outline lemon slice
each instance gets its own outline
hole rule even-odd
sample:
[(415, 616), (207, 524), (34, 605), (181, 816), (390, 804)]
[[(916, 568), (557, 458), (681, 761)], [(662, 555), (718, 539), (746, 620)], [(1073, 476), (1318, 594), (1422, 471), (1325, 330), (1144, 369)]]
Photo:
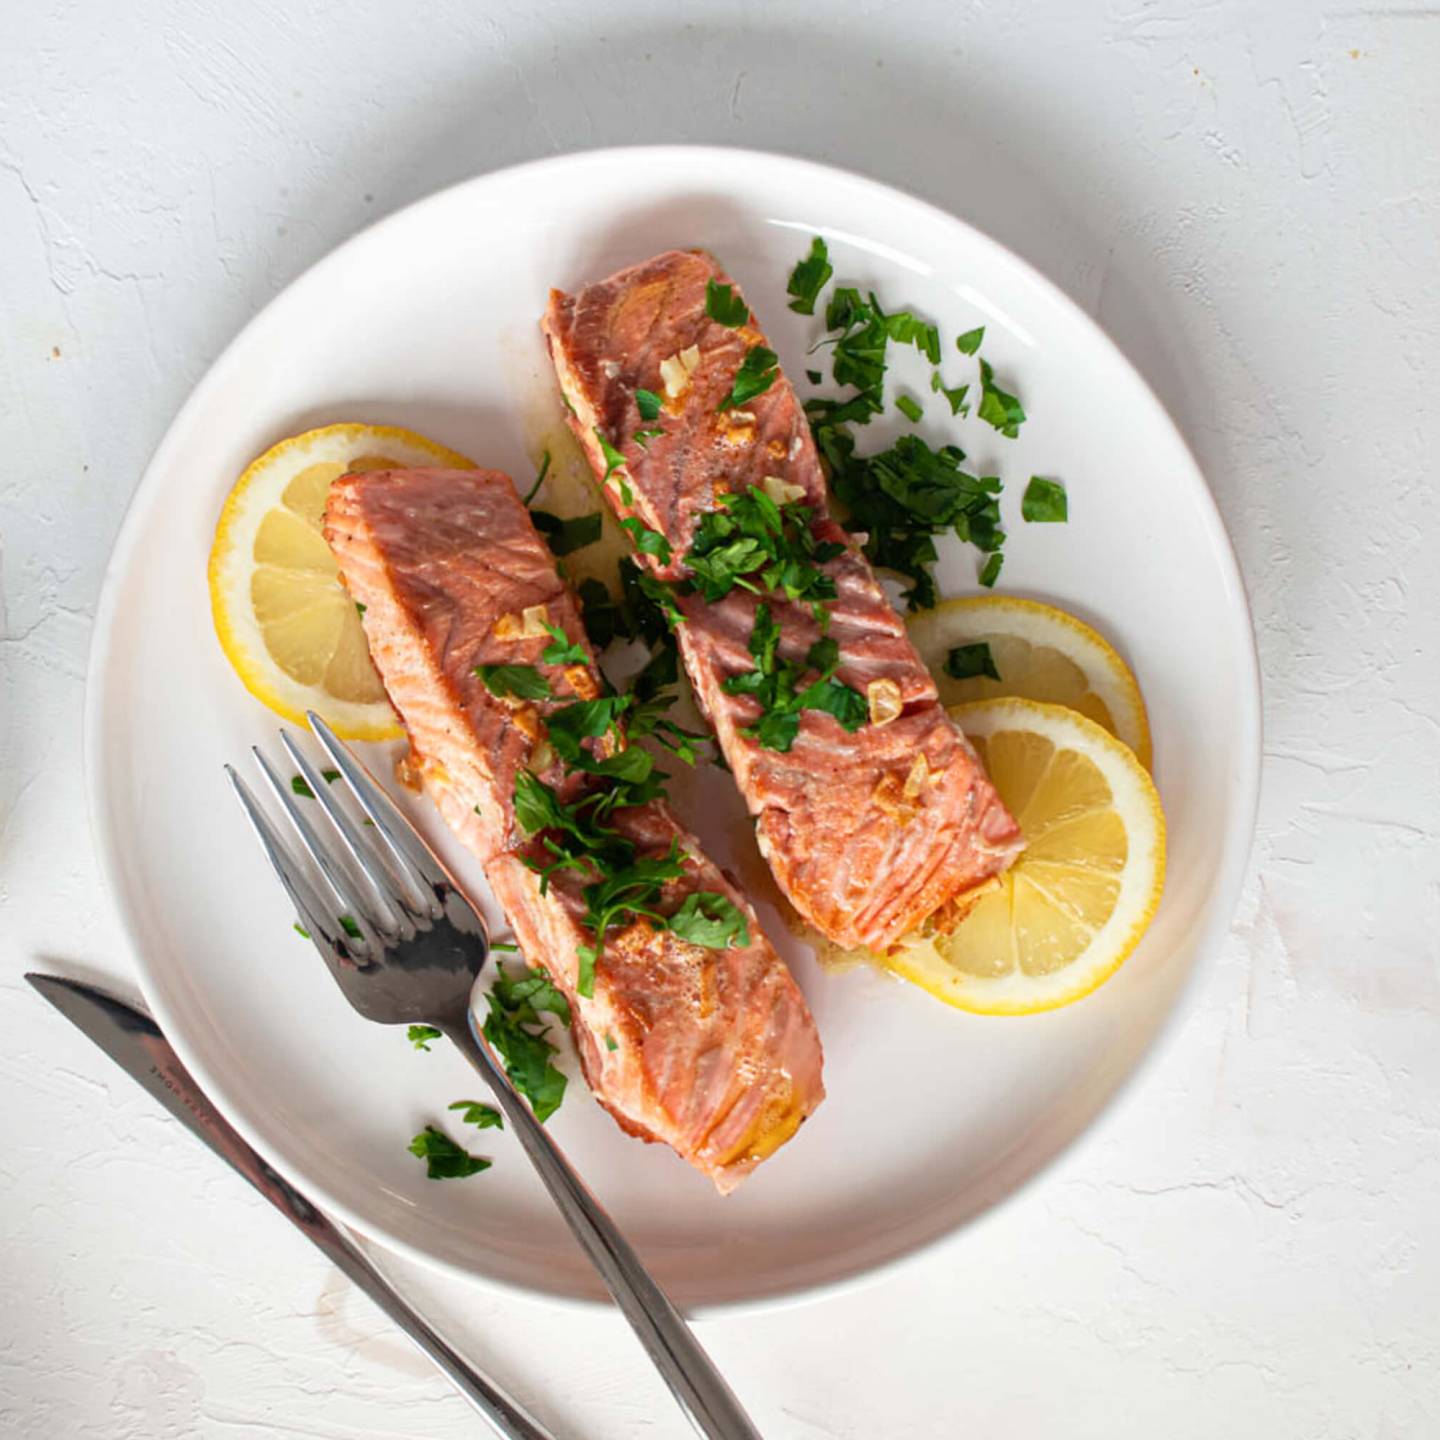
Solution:
[[(934, 610), (921, 612), (908, 622), (911, 639), (935, 678), (944, 704), (951, 704), (1012, 696), (1065, 706), (1092, 719), (1126, 743), (1148, 770), (1152, 765), (1151, 740), (1145, 705), (1133, 674), (1110, 644), (1089, 626), (1060, 609), (1034, 601), (1003, 596), (982, 596), (941, 602)], [(953, 647), (986, 643), (1000, 680), (983, 675), (958, 680), (945, 671), (946, 658)]]
[(1130, 749), (1094, 721), (1062, 707), (1013, 698), (956, 705), (950, 712), (979, 752), (1000, 794), (1024, 830), (1028, 847), (951, 933), (910, 937), (878, 962), (958, 1008), (986, 1014), (1028, 1014), (1069, 1004), (1094, 990), (1118, 968), (1142, 937), (1160, 902), (1165, 866), (1165, 822), (1155, 785)]
[(253, 462), (237, 480), (221, 511), (210, 553), (208, 573), (213, 618), (221, 646), (242, 681), (256, 698), (284, 717), (302, 723), (306, 709), (315, 709), (345, 738), (386, 740), (402, 733), (370, 657), (359, 613), (340, 581), (337, 564), (320, 530), (330, 483), (346, 472), (431, 465), (473, 469), (473, 462), (406, 429), (358, 424), (335, 424), (280, 442)]

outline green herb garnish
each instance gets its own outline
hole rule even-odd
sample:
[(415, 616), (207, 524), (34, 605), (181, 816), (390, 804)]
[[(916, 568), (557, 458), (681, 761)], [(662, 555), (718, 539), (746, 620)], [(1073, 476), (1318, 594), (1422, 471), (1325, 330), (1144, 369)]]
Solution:
[(503, 1129), (503, 1117), (500, 1111), (491, 1105), (471, 1100), (461, 1100), (450, 1104), (447, 1108), (451, 1111), (462, 1111), (461, 1120), (480, 1129), (491, 1128)]
[(602, 480), (602, 484), (608, 482), (612, 473), (619, 469), (623, 469), (626, 463), (624, 455), (610, 443), (599, 426), (594, 426), (593, 432), (599, 444), (606, 463), (606, 467)]
[(639, 445), (642, 450), (648, 450), (648, 444), (652, 439), (661, 437), (666, 433), (663, 427), (649, 427), (637, 430), (632, 437), (635, 443)]
[(547, 448), (542, 454), (542, 460), (532, 486), (523, 498), (522, 503), (528, 507), (531, 501), (539, 490), (547, 475), (551, 464), (551, 455)]
[(992, 588), (999, 576), (1003, 563), (1003, 554), (997, 551), (989, 555), (980, 571), (978, 578), (980, 584), (987, 588)]
[(1001, 677), (993, 658), (989, 643), (982, 641), (955, 647), (949, 650), (944, 667), (946, 673), (956, 679), (986, 677), (999, 681)]
[(294, 922), (292, 927), (297, 934), (303, 938), (308, 940), (312, 938), (311, 933), (298, 922)]
[(982, 358), (980, 364), (982, 392), (978, 415), (1007, 438), (1016, 438), (1020, 425), (1024, 423), (1026, 415), (1018, 399), (993, 383), (993, 371), (989, 363)]
[(920, 403), (908, 395), (902, 394), (896, 396), (896, 407), (913, 423), (917, 423), (923, 418), (923, 409)]
[(733, 381), (731, 392), (720, 402), (719, 410), (724, 411), (740, 407), (769, 389), (778, 377), (778, 358), (775, 352), (766, 347), (757, 345), (747, 351)]
[(602, 518), (599, 511), (577, 517), (562, 518), (545, 511), (531, 511), (531, 518), (537, 530), (543, 535), (552, 554), (559, 558), (599, 541), (602, 531)]
[(618, 1045), (612, 1034), (607, 1033), (605, 1036), (606, 1049), (613, 1052), (618, 1049)]
[(514, 953), (518, 953), (520, 947), (515, 942), (495, 941), (489, 941), (489, 949), (495, 952)]
[(750, 942), (750, 934), (745, 914), (723, 895), (709, 891), (698, 891), (690, 894), (668, 920), (668, 928), (681, 939), (709, 948), (725, 948), (731, 946), (747, 946)]
[(343, 914), (338, 917), (339, 923), (346, 934), (352, 938), (357, 939), (362, 938), (362, 931), (357, 921), (351, 915)]
[(966, 399), (970, 387), (967, 383), (954, 388), (949, 388), (944, 385), (940, 371), (932, 371), (931, 384), (932, 391), (942, 395), (949, 404), (952, 416), (969, 414), (969, 406)]
[(368, 607), (364, 604), (357, 601), (355, 604), (357, 615), (363, 618), (364, 615)]
[(547, 679), (532, 665), (515, 664), (483, 665), (474, 667), (474, 672), (493, 695), (502, 698), (511, 697), (526, 700), (539, 700), (552, 698), (552, 691)]
[(434, 1180), (467, 1177), (490, 1168), (492, 1162), (488, 1159), (473, 1156), (432, 1125), (428, 1126), (409, 1143), (409, 1152), (427, 1161), (427, 1178)]
[(407, 1038), (415, 1049), (428, 1052), (430, 1048), (430, 1041), (441, 1038), (443, 1032), (437, 1028), (426, 1024), (413, 1024), (407, 1028)]
[(597, 652), (605, 650), (617, 636), (624, 633), (624, 618), (609, 589), (603, 582), (591, 576), (581, 581), (578, 590), (583, 622), (589, 639)]
[(705, 309), (707, 316), (723, 326), (734, 329), (743, 326), (749, 321), (749, 308), (743, 299), (734, 290), (731, 284), (722, 284), (712, 279), (707, 282)]
[(665, 537), (659, 532), (649, 528), (638, 517), (630, 516), (621, 520), (621, 525), (631, 536), (637, 550), (658, 560), (662, 566), (670, 564), (671, 552), (669, 544)]
[(960, 353), (973, 357), (978, 351), (985, 335), (985, 327), (981, 326), (968, 331), (958, 336), (955, 343)]
[(797, 264), (791, 274), (787, 286), (787, 293), (792, 296), (789, 307), (794, 312), (807, 315), (813, 315), (816, 299), (833, 274), (833, 268), (829, 262), (827, 245), (823, 239), (817, 236), (813, 240), (808, 255)]
[(1022, 498), (1022, 518), (1028, 523), (1065, 523), (1068, 519), (1068, 498), (1064, 484), (1035, 475), (1030, 480)]
[(553, 637), (542, 652), (541, 658), (544, 663), (559, 666), (581, 665), (588, 666), (590, 661), (589, 655), (584, 646), (577, 641), (571, 641), (563, 627), (543, 622), (545, 630)]
[(662, 407), (661, 397), (656, 393), (644, 388), (637, 388), (633, 393), (640, 418), (645, 421), (654, 421), (659, 417)]
[(498, 982), (485, 996), (489, 1012), (483, 1027), (484, 1038), (502, 1059), (508, 1076), (518, 1092), (530, 1101), (537, 1120), (543, 1123), (562, 1104), (567, 1082), (565, 1075), (550, 1062), (556, 1051), (545, 1031), (535, 1029), (537, 1021), (524, 1019), (525, 1014), (535, 1015), (534, 1007), (528, 1004), (515, 1010), (508, 1008), (498, 992), (501, 988)]
[(315, 799), (316, 795), (303, 776), (296, 774), (291, 777), (290, 788), (294, 794), (303, 798)]

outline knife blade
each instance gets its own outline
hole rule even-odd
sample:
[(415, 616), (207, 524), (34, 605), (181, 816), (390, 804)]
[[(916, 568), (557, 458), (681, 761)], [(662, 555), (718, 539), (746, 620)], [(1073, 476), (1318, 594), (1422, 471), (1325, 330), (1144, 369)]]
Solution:
[(276, 1172), (222, 1116), (178, 1058), (155, 1021), (147, 1014), (123, 1000), (83, 981), (31, 972), (25, 975), (31, 986), (287, 1218), (391, 1318), (437, 1366), (504, 1440), (556, 1440), (512, 1398), (471, 1367), (405, 1302), (356, 1245), (303, 1194)]

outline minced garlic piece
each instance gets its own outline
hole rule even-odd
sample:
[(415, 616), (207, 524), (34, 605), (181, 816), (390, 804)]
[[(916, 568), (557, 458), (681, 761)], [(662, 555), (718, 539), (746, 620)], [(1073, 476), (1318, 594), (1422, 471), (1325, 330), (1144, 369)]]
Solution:
[(803, 486), (774, 475), (766, 475), (761, 483), (765, 492), (777, 505), (783, 505), (803, 498), (806, 492)]
[(879, 727), (891, 722), (899, 716), (903, 708), (900, 687), (896, 681), (886, 678), (870, 681), (867, 688), (870, 722)]
[(662, 360), (659, 366), (660, 374), (668, 397), (675, 399), (680, 397), (689, 386), (691, 376), (699, 365), (700, 353), (698, 346), (692, 345), (677, 353)]
[(556, 753), (548, 740), (542, 740), (535, 747), (532, 752), (528, 768), (535, 774), (541, 774), (548, 770), (554, 763), (556, 759)]
[(584, 700), (594, 699), (600, 694), (599, 686), (592, 672), (587, 666), (579, 665), (565, 667), (564, 677), (574, 692)]
[(904, 799), (913, 800), (925, 785), (929, 775), (929, 765), (925, 755), (922, 751), (916, 755), (903, 786), (902, 794)]
[(547, 605), (542, 604), (528, 607), (518, 614), (511, 612), (498, 618), (491, 631), (498, 640), (511, 641), (546, 637), (549, 633), (546, 627), (549, 617)]
[(546, 730), (538, 711), (533, 705), (526, 704), (517, 708), (513, 714), (513, 724), (529, 739), (538, 741), (545, 738)]
[(407, 748), (404, 753), (397, 758), (394, 764), (394, 776), (398, 783), (405, 788), (417, 793), (422, 789), (423, 762), (417, 752), (412, 748)]

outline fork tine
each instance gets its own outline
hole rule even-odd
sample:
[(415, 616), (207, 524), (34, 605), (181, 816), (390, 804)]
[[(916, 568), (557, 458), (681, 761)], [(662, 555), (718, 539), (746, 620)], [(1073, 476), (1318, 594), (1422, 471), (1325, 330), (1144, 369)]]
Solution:
[(338, 944), (350, 945), (352, 939), (348, 935), (341, 942), (337, 922), (329, 916), (329, 908), (320, 898), (300, 867), (296, 865), (275, 829), (247, 786), (229, 763), (223, 767), (231, 785), (259, 839), (265, 853), (295, 907), (301, 923), (318, 947), (332, 949)]
[[(380, 903), (375, 909), (377, 924), (389, 944), (399, 938), (412, 938), (416, 932), (410, 920), (410, 901), (405, 894), (396, 892), (403, 889), (382, 847), (373, 842), (367, 844), (344, 805), (336, 798), (333, 788), (317, 771), (291, 733), (282, 727), (280, 734), (282, 746), (341, 837), (347, 852)], [(288, 798), (282, 794), (282, 801), (288, 803)]]
[(331, 855), (327, 846), (317, 834), (308, 816), (302, 810), (290, 785), (282, 779), (262, 750), (252, 746), (252, 754), (262, 774), (296, 831), (302, 848), (322, 874), (339, 900), (341, 907), (370, 938), (371, 931), (382, 943), (395, 937), (396, 928), (385, 904), (377, 905), (375, 898), (366, 896)]
[(450, 881), (416, 830), (345, 744), (333, 732), (323, 719), (313, 711), (307, 711), (307, 721), (328, 755), (350, 785), (361, 805), (393, 853), (407, 879), (417, 888), (418, 913), (437, 919), (444, 913), (435, 891), (450, 888)]

